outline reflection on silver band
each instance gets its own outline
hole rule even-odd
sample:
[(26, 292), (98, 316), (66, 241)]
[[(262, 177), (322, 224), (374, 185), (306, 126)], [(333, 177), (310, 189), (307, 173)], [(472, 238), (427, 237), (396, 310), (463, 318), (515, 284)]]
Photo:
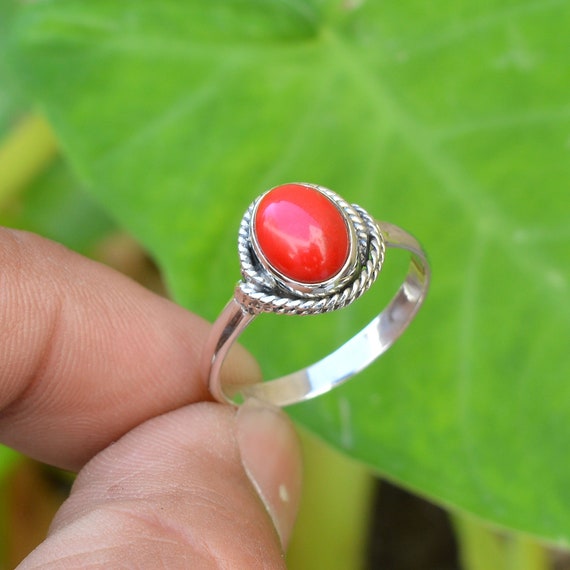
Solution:
[[(385, 222), (375, 222), (360, 208), (359, 216), (369, 225), (373, 224), (378, 233), (378, 239), (373, 236), (368, 258), (359, 270), (359, 275), (363, 272), (374, 273), (369, 277), (364, 275), (365, 291), (376, 278), (383, 259), (385, 248), (396, 248), (406, 250), (410, 255), (410, 263), (404, 282), (390, 302), (368, 325), (334, 352), (308, 367), (277, 379), (245, 386), (222, 385), (221, 369), (225, 358), (230, 348), (243, 331), (257, 316), (267, 311), (292, 314), (319, 313), (344, 307), (362, 294), (358, 284), (348, 286), (349, 292), (345, 293), (337, 287), (333, 292), (315, 299), (310, 291), (299, 301), (279, 300), (278, 295), (268, 295), (259, 284), (260, 276), (252, 277), (253, 265), (246, 258), (246, 267), (243, 266), (243, 257), (249, 255), (247, 248), (248, 234), (240, 230), (240, 254), (244, 279), (238, 286), (235, 294), (214, 324), (205, 348), (205, 372), (211, 394), (217, 401), (233, 404), (251, 396), (277, 406), (285, 406), (305, 401), (329, 391), (366, 367), (387, 350), (404, 331), (414, 317), (425, 298), (429, 286), (430, 272), (426, 256), (416, 239), (400, 228)], [(335, 294), (337, 299), (329, 304)]]

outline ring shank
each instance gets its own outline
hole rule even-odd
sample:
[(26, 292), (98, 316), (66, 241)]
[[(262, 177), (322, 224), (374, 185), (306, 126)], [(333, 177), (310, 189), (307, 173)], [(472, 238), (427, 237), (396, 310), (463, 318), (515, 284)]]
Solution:
[(383, 311), (351, 339), (329, 355), (308, 367), (271, 381), (237, 387), (221, 386), (221, 371), (223, 362), (233, 343), (257, 315), (250, 314), (234, 298), (230, 301), (214, 325), (204, 353), (209, 358), (205, 364), (211, 394), (220, 402), (235, 404), (234, 399), (239, 392), (243, 398), (254, 397), (277, 406), (284, 406), (305, 401), (329, 391), (366, 367), (387, 350), (404, 331), (412, 320), (425, 298), (429, 286), (430, 270), (426, 255), (415, 238), (397, 226), (384, 222), (377, 222), (388, 248), (404, 249), (410, 253), (410, 264), (403, 284)]

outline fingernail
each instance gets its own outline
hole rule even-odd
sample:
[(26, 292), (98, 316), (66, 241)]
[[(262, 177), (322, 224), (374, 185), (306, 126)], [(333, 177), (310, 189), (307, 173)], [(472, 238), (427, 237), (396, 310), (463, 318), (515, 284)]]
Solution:
[(242, 463), (247, 474), (262, 500), (274, 523), (284, 548), (288, 543), (296, 517), (300, 498), (301, 486), (301, 454), (298, 439), (292, 424), (285, 414), (277, 408), (271, 407), (257, 400), (249, 399), (237, 411), (237, 439), (240, 450)]

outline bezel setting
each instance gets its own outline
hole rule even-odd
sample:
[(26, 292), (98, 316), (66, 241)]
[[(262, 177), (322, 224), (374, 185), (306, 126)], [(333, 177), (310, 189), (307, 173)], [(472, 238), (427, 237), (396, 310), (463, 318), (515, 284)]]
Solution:
[(268, 260), (259, 244), (253, 222), (262, 199), (274, 189), (269, 190), (254, 200), (244, 215), (240, 228), (238, 239), (238, 247), (243, 281), (239, 283), (236, 289), (236, 298), (247, 311), (256, 314), (262, 312), (270, 312), (296, 314), (311, 314), (332, 311), (348, 305), (365, 292), (376, 279), (383, 263), (385, 248), (384, 240), (376, 222), (359, 206), (350, 204), (333, 191), (322, 186), (308, 183), (294, 183), (318, 191), (331, 202), (343, 219), (348, 233), (349, 249), (346, 261), (338, 272), (327, 280), (315, 283), (306, 283), (291, 279), (275, 268), (273, 264)]

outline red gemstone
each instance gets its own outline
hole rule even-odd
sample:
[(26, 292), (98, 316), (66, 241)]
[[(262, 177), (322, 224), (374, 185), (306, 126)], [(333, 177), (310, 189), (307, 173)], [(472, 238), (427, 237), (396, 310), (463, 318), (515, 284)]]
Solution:
[(270, 265), (287, 278), (300, 283), (315, 284), (329, 280), (341, 271), (349, 255), (350, 239), (347, 224), (334, 202), (314, 188), (298, 184), (286, 184), (273, 189), (264, 195), (259, 204), (256, 212), (253, 226), (261, 252)]

